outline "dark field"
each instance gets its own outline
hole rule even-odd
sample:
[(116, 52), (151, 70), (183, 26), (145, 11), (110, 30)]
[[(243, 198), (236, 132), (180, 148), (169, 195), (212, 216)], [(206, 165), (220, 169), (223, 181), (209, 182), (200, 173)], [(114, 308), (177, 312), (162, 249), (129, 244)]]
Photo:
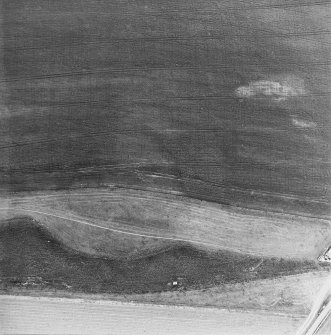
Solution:
[[(106, 186), (110, 184), (181, 192), (190, 197), (238, 206), (327, 216), (329, 212), (329, 194), (330, 176), (329, 143), (330, 88), (329, 81), (328, 2), (321, 2), (316, 6), (296, 1), (257, 1), (254, 5), (238, 1), (222, 1), (218, 4), (211, 1), (114, 1), (4, 1), (2, 5), (2, 41), (3, 69), (1, 83), (3, 102), (1, 114), (0, 178), (2, 193), (27, 190), (67, 189)], [(274, 80), (278, 78), (293, 78), (304, 82), (306, 94), (278, 102), (267, 97), (240, 99), (233, 93), (238, 87), (257, 80)]]
[[(298, 262), (275, 259), (265, 259), (260, 265), (261, 259), (226, 252), (212, 253), (204, 253), (188, 247), (181, 247), (152, 256), (132, 261), (114, 261), (101, 258), (93, 258), (77, 253), (60, 244), (34, 222), (26, 218), (21, 218), (1, 226), (0, 235), (0, 279), (1, 289), (5, 291), (14, 287), (19, 288), (49, 290), (66, 290), (70, 292), (99, 293), (120, 293), (124, 294), (137, 293), (157, 292), (169, 290), (188, 290), (211, 287), (211, 286), (306, 272), (317, 269), (316, 264), (308, 262)], [(175, 280), (179, 282), (177, 287), (168, 284)]]

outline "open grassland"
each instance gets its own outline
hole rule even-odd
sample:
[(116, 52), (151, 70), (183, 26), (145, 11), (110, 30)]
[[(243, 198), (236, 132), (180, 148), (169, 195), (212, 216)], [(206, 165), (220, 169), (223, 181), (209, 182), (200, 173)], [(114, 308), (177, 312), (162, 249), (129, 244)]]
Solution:
[(254, 280), (249, 282), (235, 283), (231, 283), (220, 285), (205, 289), (183, 292), (178, 291), (139, 295), (133, 295), (128, 298), (140, 302), (152, 302), (163, 304), (174, 304), (198, 306), (205, 307), (212, 306), (233, 309), (231, 308), (263, 310), (268, 311), (304, 314), (308, 314), (316, 298), (316, 293), (322, 288), (330, 273), (328, 268), (321, 271), (314, 271), (301, 274), (291, 275), (280, 277)]
[(313, 261), (324, 251), (331, 239), (330, 221), (311, 217), (247, 210), (200, 201), (180, 196), (145, 191), (116, 189), (102, 191), (94, 190), (53, 192), (22, 195), (4, 200), (0, 210), (0, 216), (5, 219), (25, 215), (33, 218), (49, 231), (55, 238), (74, 249), (91, 255), (108, 257), (115, 259), (137, 257), (155, 253), (174, 246), (189, 245), (202, 250), (215, 251), (223, 250), (259, 257), (271, 257)]

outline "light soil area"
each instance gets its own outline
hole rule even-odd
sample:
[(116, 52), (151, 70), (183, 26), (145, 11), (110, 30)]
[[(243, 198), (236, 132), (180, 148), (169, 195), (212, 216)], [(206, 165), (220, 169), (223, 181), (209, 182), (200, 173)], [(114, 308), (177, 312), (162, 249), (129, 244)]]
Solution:
[(56, 238), (65, 244), (79, 251), (98, 256), (106, 256), (114, 258), (143, 256), (179, 244), (187, 244), (210, 251), (226, 250), (254, 256), (304, 260), (316, 260), (328, 245), (331, 238), (330, 221), (310, 217), (241, 209), (179, 196), (139, 190), (117, 189), (100, 191), (91, 189), (82, 191), (56, 192), (30, 194), (14, 198), (0, 200), (0, 217), (6, 219), (23, 215), (32, 217), (43, 226)]

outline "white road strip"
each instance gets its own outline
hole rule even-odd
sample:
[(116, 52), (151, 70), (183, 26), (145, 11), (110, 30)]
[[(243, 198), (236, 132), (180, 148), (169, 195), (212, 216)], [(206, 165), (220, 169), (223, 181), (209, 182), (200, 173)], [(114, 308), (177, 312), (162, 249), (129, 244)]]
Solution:
[(293, 335), (304, 319), (300, 316), (293, 316), (255, 311), (250, 312), (200, 308), (193, 308), (125, 303), (110, 301), (103, 301), (99, 302), (76, 299), (43, 298), (0, 295), (0, 334), (79, 334), (83, 335), (87, 334), (146, 335), (215, 335)]

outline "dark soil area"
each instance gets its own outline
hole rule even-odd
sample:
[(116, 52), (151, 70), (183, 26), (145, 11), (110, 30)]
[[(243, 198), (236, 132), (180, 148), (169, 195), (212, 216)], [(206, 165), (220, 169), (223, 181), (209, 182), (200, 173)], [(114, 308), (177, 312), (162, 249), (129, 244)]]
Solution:
[[(41, 289), (52, 289), (67, 290), (73, 292), (96, 293), (140, 293), (204, 288), (231, 282), (240, 282), (308, 271), (316, 268), (315, 263), (287, 261), (279, 259), (262, 259), (226, 252), (220, 252), (211, 254), (195, 250), (190, 247), (181, 247), (152, 256), (137, 260), (117, 261), (101, 258), (93, 258), (73, 251), (62, 245), (51, 237), (49, 233), (28, 218), (20, 218), (2, 223), (0, 230), (0, 289), (6, 291), (12, 288)], [(172, 285), (173, 281), (177, 281), (177, 285)]]
[[(269, 0), (245, 2), (241, 0), (204, 1), (196, 0), (168, 1), (140, 0), (111, 1), (71, 0), (3, 0), (2, 5), (2, 33), (0, 77), (1, 116), (0, 131), (0, 193), (40, 190), (104, 187), (111, 184), (176, 191), (189, 197), (236, 206), (326, 216), (330, 213), (329, 195), (330, 191), (330, 106), (329, 63), (330, 45), (326, 26), (328, 10), (327, 1), (318, 3), (293, 0)], [(308, 95), (279, 102), (268, 99), (240, 99), (234, 93), (237, 88), (259, 80), (276, 80), (280, 76), (303, 79)], [(315, 126), (301, 127), (293, 123), (295, 119)]]

